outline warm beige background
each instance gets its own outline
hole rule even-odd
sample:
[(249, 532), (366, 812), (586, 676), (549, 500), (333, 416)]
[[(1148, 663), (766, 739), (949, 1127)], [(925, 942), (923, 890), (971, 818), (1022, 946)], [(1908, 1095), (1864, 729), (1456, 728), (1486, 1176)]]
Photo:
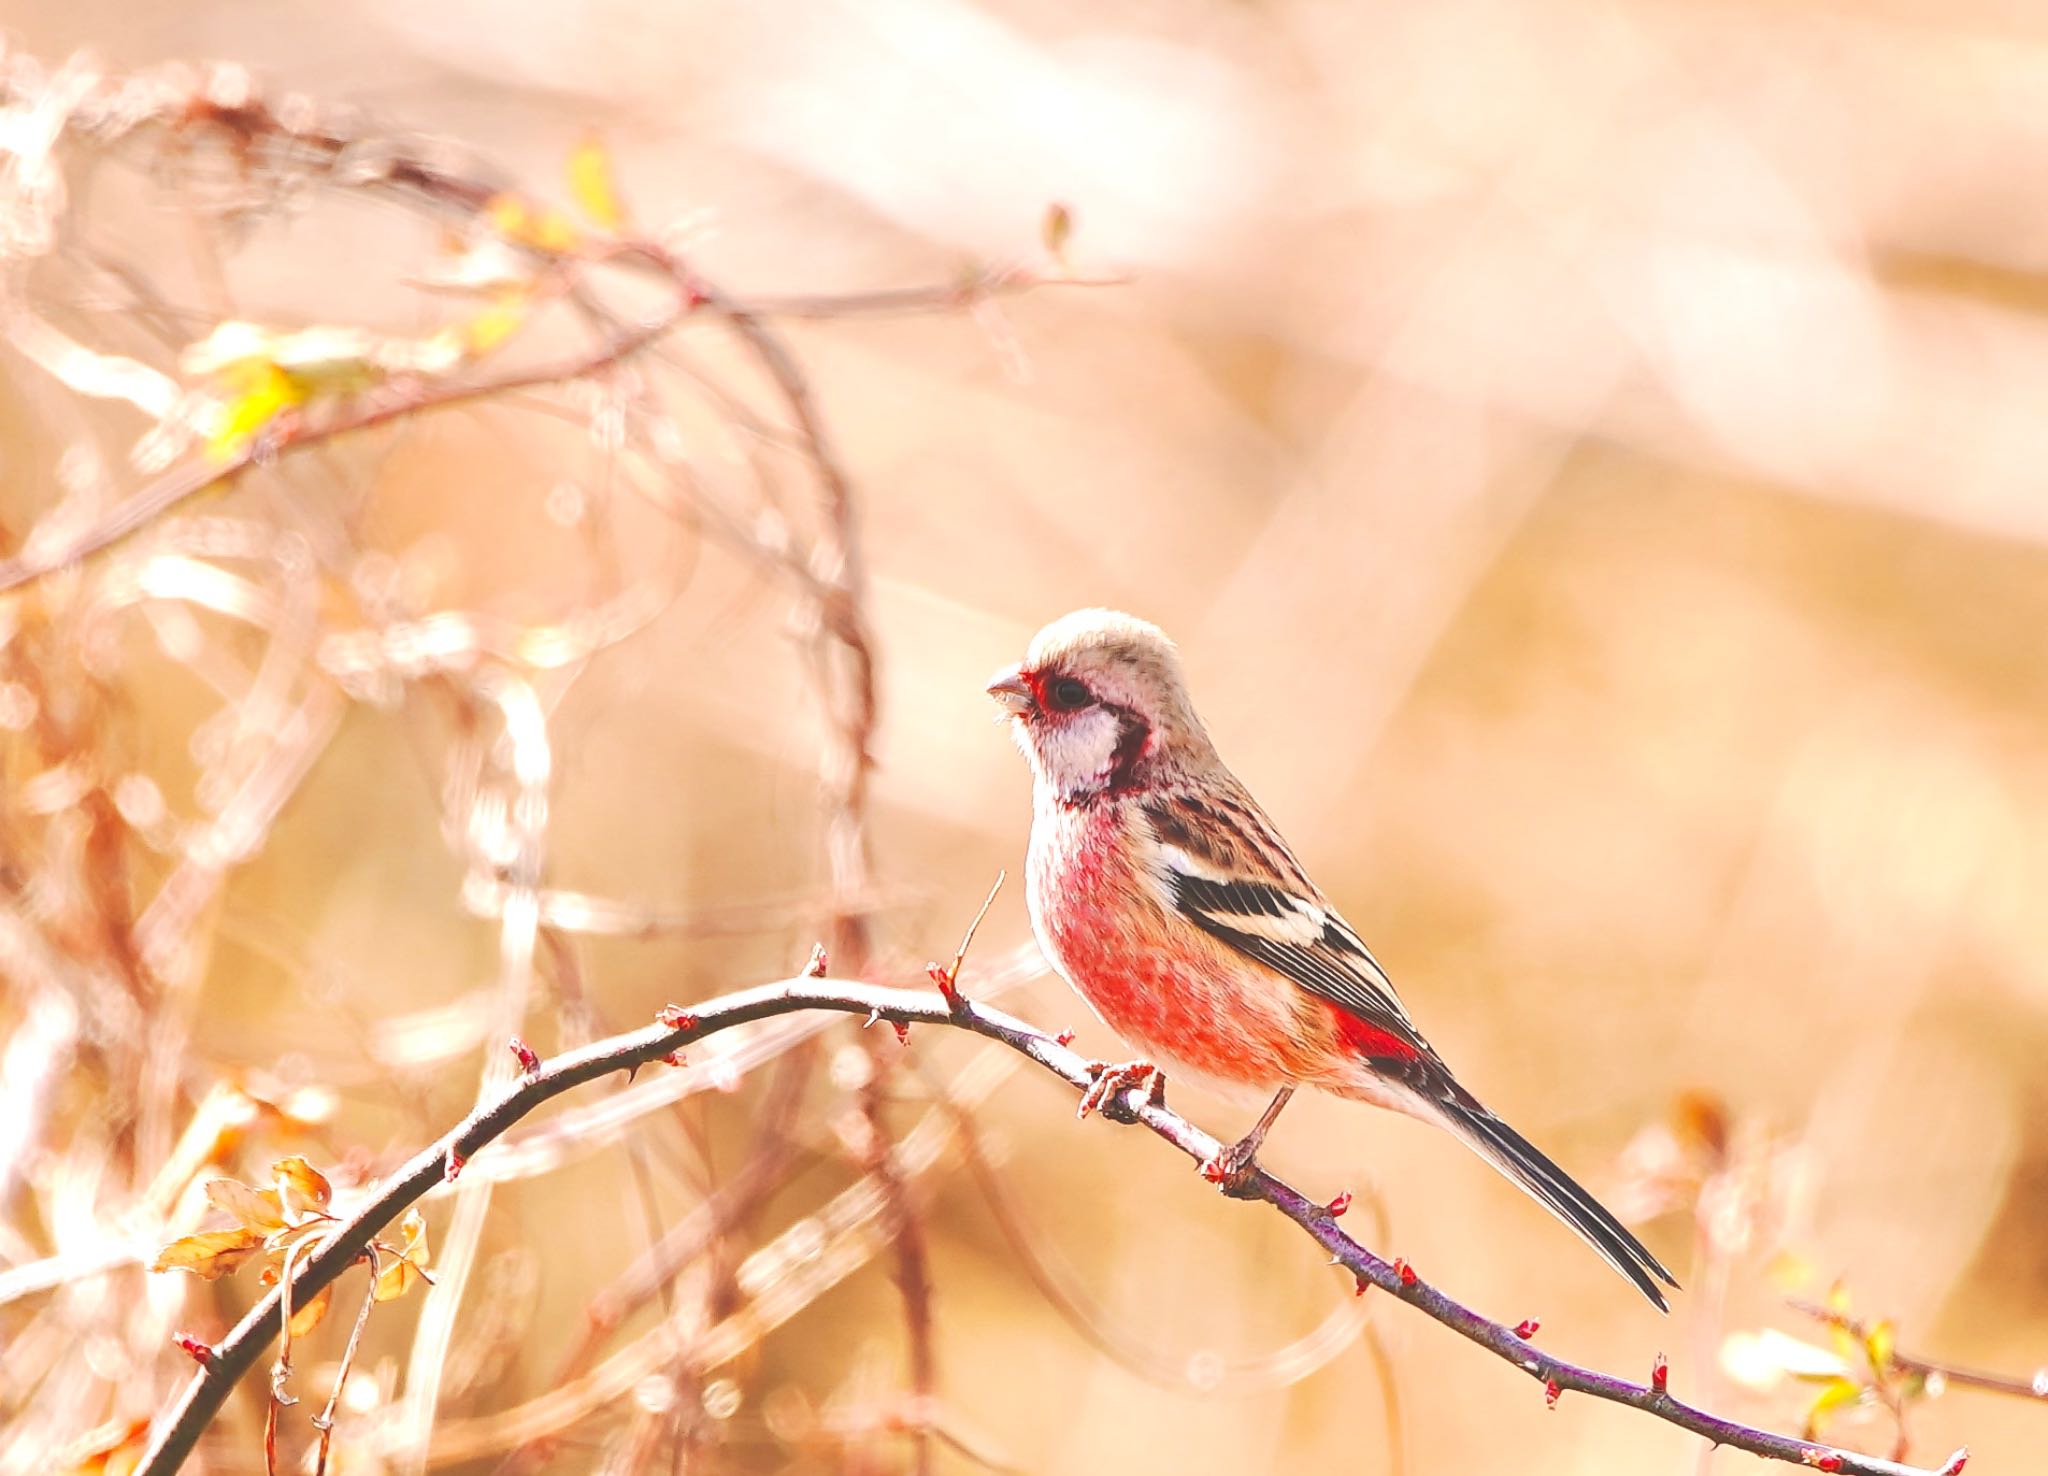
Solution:
[[(127, 5), (30, 1), (7, 17), (18, 42), (53, 59), (87, 44), (112, 65), (226, 55), (266, 79), (476, 144), (547, 189), (580, 129), (602, 128), (642, 219), (675, 222), (694, 261), (741, 295), (942, 280), (963, 258), (1032, 259), (1048, 199), (1074, 206), (1076, 264), (1134, 281), (1010, 298), (991, 321), (939, 314), (794, 329), (860, 487), (885, 697), (872, 832), (892, 945), (915, 961), (946, 950), (999, 867), (1021, 864), (1028, 782), (979, 691), (1043, 621), (1085, 602), (1127, 606), (1177, 634), (1220, 746), (1403, 985), (1416, 1015), (1481, 1094), (1604, 1193), (1631, 1137), (1696, 1088), (1805, 1155), (1789, 1229), (1733, 1256), (1724, 1305), (1696, 1287), (1667, 1322), (1482, 1166), (1423, 1129), (1324, 1102), (1291, 1111), (1268, 1157), (1316, 1193), (1376, 1190), (1392, 1227), (1383, 1247), (1568, 1356), (1636, 1373), (1670, 1352), (1676, 1389), (1754, 1419), (1796, 1426), (1797, 1395), (1733, 1391), (1714, 1368), (1723, 1334), (1771, 1323), (1804, 1333), (1765, 1266), (1783, 1248), (1902, 1323), (1906, 1347), (2021, 1372), (2048, 1360), (2048, 737), (2048, 333), (2048, 12), (1983, 3), (965, 4), (965, 0)], [(237, 878), (196, 1047), (208, 1070), (275, 1066), (345, 1088), (339, 1143), (393, 1151), (459, 1112), (472, 1067), (426, 1076), (402, 1109), (361, 1069), (354, 1032), (461, 995), (494, 968), (490, 930), (463, 914), (413, 726), (357, 708), (259, 858)], [(710, 559), (672, 612), (585, 675), (555, 714), (554, 883), (673, 907), (791, 895), (815, 880), (813, 718), (774, 590)], [(1157, 1388), (1081, 1337), (1036, 1295), (957, 1166), (930, 1205), (943, 1401), (971, 1443), (1024, 1471), (1393, 1470), (1373, 1363), (1355, 1350), (1293, 1388), (1237, 1396)], [(1332, 1288), (1303, 1242), (1216, 1197), (1155, 1143), (1072, 1117), (1064, 1094), (1024, 1075), (980, 1113), (1039, 1232), (1119, 1329), (1168, 1361), (1255, 1357), (1321, 1316)], [(1694, 1441), (1642, 1417), (1572, 1399), (1548, 1414), (1535, 1387), (1427, 1322), (1384, 1305), (1372, 1313), (1397, 1375), (1408, 1472), (1694, 1470)], [(394, 553), (441, 535), (467, 602), (519, 614), (558, 599), (557, 532), (536, 509), (575, 451), (481, 416), (439, 424), (389, 457), (369, 528)], [(793, 1389), (857, 1410), (898, 1386), (900, 1330), (889, 1280), (873, 1267), (804, 1313), (736, 1375), (745, 1400), (706, 1470), (898, 1469), (900, 1440), (798, 1451), (762, 1422)], [(607, 1159), (501, 1197), (492, 1235), (533, 1248), (534, 1316), (459, 1409), (479, 1414), (536, 1391), (591, 1292), (638, 1241), (622, 1166)], [(583, 957), (592, 990), (617, 1019), (799, 963), (809, 938), (796, 922), (750, 935), (600, 943)], [(2048, 1412), (1960, 1393), (1919, 1413), (1914, 1456), (1934, 1462), (1967, 1438), (1987, 1474), (2037, 1468)], [(346, 240), (308, 240), (320, 297), (286, 258), (249, 278), (247, 310), (345, 317), (398, 311), (346, 274)], [(139, 676), (138, 752), (178, 754), (194, 710)], [(1055, 979), (1015, 1003), (1114, 1050)], [(1691, 1284), (1692, 1228), (1681, 1212), (1645, 1232)], [(990, 959), (1027, 935), (1014, 886), (983, 933)], [(840, 1182), (826, 1153), (769, 1231)], [(718, 1142), (742, 1141), (744, 1096), (706, 1116)], [(1178, 1104), (1229, 1134), (1242, 1114), (1183, 1092)], [(919, 1061), (958, 1070), (965, 1046), (919, 1037)], [(598, 1469), (601, 1425), (554, 1469)], [(1881, 1449), (1885, 1424), (1838, 1428)]]

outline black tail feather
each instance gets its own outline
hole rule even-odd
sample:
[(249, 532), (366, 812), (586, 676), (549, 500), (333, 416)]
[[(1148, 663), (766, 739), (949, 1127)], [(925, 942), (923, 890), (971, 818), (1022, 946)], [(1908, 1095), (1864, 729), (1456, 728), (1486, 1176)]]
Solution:
[(1678, 1290), (1678, 1282), (1637, 1237), (1555, 1163), (1456, 1084), (1446, 1082), (1447, 1090), (1434, 1095), (1447, 1121), (1483, 1158), (1541, 1202), (1638, 1288), (1660, 1310), (1669, 1311), (1658, 1281)]

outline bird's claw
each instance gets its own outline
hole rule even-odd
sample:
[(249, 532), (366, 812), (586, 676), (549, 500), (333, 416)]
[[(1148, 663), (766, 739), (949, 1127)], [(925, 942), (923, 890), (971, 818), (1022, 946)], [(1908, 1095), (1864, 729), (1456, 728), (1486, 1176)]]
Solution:
[(1165, 1075), (1154, 1064), (1141, 1060), (1118, 1064), (1092, 1060), (1087, 1068), (1092, 1080), (1079, 1102), (1077, 1117), (1084, 1119), (1092, 1112), (1099, 1111), (1110, 1120), (1128, 1123), (1136, 1121), (1136, 1113), (1125, 1103), (1124, 1093), (1135, 1088), (1147, 1087), (1146, 1103), (1155, 1106), (1164, 1104)]
[(1227, 1196), (1243, 1198), (1251, 1194), (1253, 1176), (1257, 1168), (1256, 1157), (1258, 1142), (1249, 1137), (1223, 1149), (1200, 1164), (1198, 1170), (1203, 1178), (1216, 1186)]

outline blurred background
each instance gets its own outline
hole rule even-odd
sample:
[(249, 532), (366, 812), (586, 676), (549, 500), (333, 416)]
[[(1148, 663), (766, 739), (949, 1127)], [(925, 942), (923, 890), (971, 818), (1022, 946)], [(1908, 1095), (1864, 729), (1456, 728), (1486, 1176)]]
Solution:
[[(1393, 974), (1419, 1021), (1476, 1091), (1637, 1224), (1687, 1288), (1666, 1321), (1538, 1209), (1437, 1133), (1334, 1101), (1293, 1107), (1265, 1161), (1318, 1198), (1353, 1190), (1356, 1234), (1564, 1356), (1641, 1378), (1661, 1350), (1684, 1398), (1794, 1431), (1827, 1383), (1774, 1379), (1790, 1337), (1840, 1353), (1786, 1298), (1845, 1293), (1912, 1352), (2029, 1378), (2048, 1358), (2048, 458), (2048, 196), (2027, 188), (2048, 145), (2048, 14), (1985, 0), (1872, 4), (1294, 3), (196, 3), (13, 4), (1, 158), (0, 549), (57, 548), (160, 477), (244, 451), (191, 425), (249, 402), (189, 350), (227, 319), (417, 343), (466, 324), (465, 374), (543, 368), (604, 339), (534, 281), (574, 261), (617, 319), (651, 316), (661, 295), (584, 249), (601, 235), (655, 236), (788, 344), (851, 493), (838, 508), (796, 401), (746, 336), (692, 320), (628, 363), (253, 457), (250, 472), (4, 598), (0, 963), (0, 1469), (115, 1469), (188, 1372), (171, 1331), (217, 1339), (258, 1293), (254, 1268), (215, 1284), (141, 1269), (166, 1239), (211, 1224), (198, 1184), (303, 1152), (349, 1197), (460, 1118), (515, 1030), (544, 1051), (646, 1022), (657, 1007), (788, 974), (827, 936), (839, 967), (913, 984), (1024, 855), (1029, 779), (980, 690), (1046, 620), (1087, 603), (1130, 608), (1176, 635), (1218, 745)], [(800, 1019), (717, 1039), (678, 1071), (573, 1094), (425, 1207), (440, 1289), (377, 1308), (336, 1412), (338, 1470), (451, 1471), (1761, 1470), (1634, 1412), (1541, 1390), (1438, 1326), (1349, 1286), (1279, 1217), (1222, 1200), (1149, 1137), (1073, 1118), (1069, 1092), (990, 1045)], [(2048, 1450), (2048, 1409), (1955, 1388), (1907, 1402), (1911, 1459), (2021, 1472)], [(1118, 1047), (1034, 955), (1015, 883), (983, 925), (964, 982), (1102, 1056)], [(295, 1462), (347, 1341), (341, 1312), (300, 1345), (283, 1447)], [(432, 158), (494, 204), (437, 210), (372, 189), (392, 158)], [(261, 1469), (260, 1376), (216, 1426), (195, 1469)], [(346, 146), (318, 161), (216, 124), (249, 98)], [(402, 375), (289, 395), (310, 427), (411, 392)], [(1879, 1399), (1829, 1415), (1826, 1438), (1889, 1453), (1898, 1424)], [(552, 258), (501, 207), (566, 201), (575, 232)], [(1174, 1105), (1228, 1139), (1245, 1111), (1178, 1089)], [(481, 300), (517, 318), (509, 344), (476, 330)]]

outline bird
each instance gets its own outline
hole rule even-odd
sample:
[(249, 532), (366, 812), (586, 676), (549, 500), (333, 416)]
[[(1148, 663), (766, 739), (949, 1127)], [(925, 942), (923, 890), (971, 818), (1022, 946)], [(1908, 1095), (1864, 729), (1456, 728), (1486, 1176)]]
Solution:
[(1192, 702), (1178, 649), (1160, 627), (1112, 609), (1081, 609), (1050, 623), (1031, 640), (1023, 661), (997, 672), (986, 686), (1033, 771), (1033, 818), (1026, 869), (1028, 911), (1042, 953), (1110, 1029), (1141, 1057), (1119, 1065), (1098, 1062), (1080, 1110), (1116, 1105), (1132, 1087), (1163, 1091), (1164, 1068), (1235, 1097), (1271, 1101), (1246, 1135), (1202, 1165), (1203, 1174), (1229, 1192), (1246, 1192), (1261, 1144), (1296, 1090), (1305, 1086), (1407, 1114), (1445, 1128), (1553, 1213), (1663, 1311), (1675, 1278), (1640, 1240), (1565, 1171), (1473, 1096), (1424, 1037), (1373, 953), (1318, 889), (1253, 796), (1223, 763)]

